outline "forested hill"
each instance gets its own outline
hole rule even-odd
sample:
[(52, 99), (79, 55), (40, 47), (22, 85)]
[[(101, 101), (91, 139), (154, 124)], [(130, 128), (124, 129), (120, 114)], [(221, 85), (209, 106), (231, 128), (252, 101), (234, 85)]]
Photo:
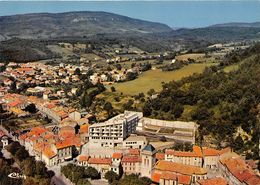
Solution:
[(8, 16), (4, 16), (0, 17), (0, 40), (4, 40), (9, 39), (14, 37), (35, 39), (39, 38), (43, 38), (70, 37), (81, 37), (91, 35), (109, 33), (119, 33), (132, 34), (167, 32), (172, 30), (170, 27), (164, 24), (140, 20), (127, 17), (111, 13), (103, 12), (99, 12), (86, 11), (82, 12), (77, 12), (55, 13), (41, 13), (18, 15)]
[(198, 144), (207, 145), (213, 145), (220, 147), (230, 146), (238, 152), (244, 152), (248, 158), (255, 158), (259, 157), (259, 152), (258, 148), (260, 132), (259, 133), (260, 125), (259, 121), (260, 115), (260, 54), (256, 55), (254, 51), (260, 51), (260, 44), (248, 49), (247, 54), (248, 58), (244, 59), (242, 64), (238, 70), (227, 73), (223, 71), (221, 66), (216, 66), (206, 69), (203, 74), (197, 74), (176, 82), (171, 82), (164, 85), (162, 90), (159, 94), (158, 98), (146, 102), (143, 111), (144, 115), (156, 118), (170, 120), (178, 120), (196, 121), (199, 126), (199, 136), (197, 139)]

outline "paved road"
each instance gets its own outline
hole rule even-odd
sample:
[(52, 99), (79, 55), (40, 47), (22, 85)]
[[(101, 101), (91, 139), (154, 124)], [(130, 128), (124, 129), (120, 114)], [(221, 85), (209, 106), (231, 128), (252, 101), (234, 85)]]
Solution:
[(59, 177), (55, 175), (52, 179), (51, 181), (51, 185), (69, 185), (69, 184), (63, 181), (62, 177)]

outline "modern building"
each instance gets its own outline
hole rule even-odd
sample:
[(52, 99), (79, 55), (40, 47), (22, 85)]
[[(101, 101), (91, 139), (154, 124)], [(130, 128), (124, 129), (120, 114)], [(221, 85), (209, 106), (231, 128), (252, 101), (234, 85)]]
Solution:
[(112, 118), (105, 122), (101, 123), (94, 124), (90, 126), (89, 127), (89, 146), (92, 147), (96, 148), (101, 147), (122, 147), (123, 143), (123, 142), (130, 134), (135, 133), (137, 124), (138, 124), (139, 120), (143, 117), (143, 113), (137, 112), (125, 111), (124, 114), (121, 114)]

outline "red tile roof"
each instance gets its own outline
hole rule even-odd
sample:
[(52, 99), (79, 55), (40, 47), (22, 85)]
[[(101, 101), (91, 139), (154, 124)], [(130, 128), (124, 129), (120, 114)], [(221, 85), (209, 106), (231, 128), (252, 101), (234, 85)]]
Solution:
[(46, 147), (43, 152), (43, 156), (44, 155), (49, 158), (52, 158), (56, 156), (55, 152), (50, 148), (48, 147)]
[(130, 155), (138, 155), (139, 157), (140, 154), (140, 150), (138, 149), (129, 149), (128, 152)]
[(137, 163), (141, 162), (141, 157), (139, 156), (123, 156), (122, 163)]
[(199, 180), (198, 183), (200, 185), (228, 185), (228, 183), (225, 179), (221, 177), (216, 177), (218, 178), (207, 179)]
[(111, 165), (112, 161), (112, 159), (110, 158), (90, 158), (88, 161), (89, 164), (102, 164)]
[(8, 107), (15, 107), (22, 103), (20, 100), (16, 100), (14, 101), (13, 101), (7, 104)]
[(80, 162), (84, 161), (88, 161), (90, 157), (88, 156), (82, 155), (80, 156), (79, 157), (79, 161), (82, 161)]
[(67, 140), (59, 141), (56, 143), (56, 148), (59, 149), (70, 147), (73, 145), (71, 140), (69, 139), (65, 139)]
[(162, 173), (160, 178), (162, 179), (169, 180), (175, 180), (176, 182), (177, 178), (177, 175), (173, 173), (165, 172)]
[(123, 153), (113, 153), (112, 158), (117, 159), (121, 159), (123, 155), (121, 154)]
[(186, 185), (190, 185), (191, 181), (191, 176), (185, 175), (178, 175), (178, 183), (181, 184)]
[(250, 178), (245, 180), (244, 182), (248, 185), (260, 185), (260, 177), (256, 175), (255, 175), (251, 177)]
[(203, 147), (202, 149), (204, 157), (205, 156), (218, 156), (220, 153), (220, 151), (216, 150), (217, 149)]
[(191, 174), (199, 175), (203, 175), (207, 174), (207, 170), (203, 168), (195, 166), (180, 164), (182, 163), (178, 163), (167, 161), (162, 160), (157, 162), (154, 168), (157, 170), (162, 171), (174, 172), (185, 175), (193, 175)]
[(193, 150), (192, 152), (186, 151), (175, 151), (171, 149), (166, 150), (165, 154), (168, 155), (173, 155), (179, 157), (203, 157), (202, 155), (202, 151), (200, 147), (198, 146), (193, 146)]
[(159, 160), (164, 160), (165, 158), (165, 154), (163, 153), (156, 153), (156, 159)]
[(160, 181), (161, 174), (159, 173), (153, 173), (152, 176), (152, 178), (151, 178), (153, 182), (159, 183)]
[(247, 185), (251, 185), (250, 182), (253, 185), (260, 184), (260, 177), (257, 177), (257, 176), (251, 168), (248, 168), (248, 167), (245, 162), (245, 161), (240, 158), (229, 158), (227, 159), (220, 160), (220, 161), (223, 165), (227, 167), (227, 168), (233, 176), (237, 178), (240, 182), (245, 182), (249, 184)]

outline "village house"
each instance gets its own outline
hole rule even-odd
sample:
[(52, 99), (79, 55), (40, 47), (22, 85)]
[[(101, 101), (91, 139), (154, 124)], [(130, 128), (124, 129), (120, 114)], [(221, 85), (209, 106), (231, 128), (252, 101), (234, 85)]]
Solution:
[[(154, 169), (153, 170), (153, 176), (158, 176), (155, 178), (161, 180), (160, 176), (159, 178), (157, 177), (165, 173), (170, 173), (174, 177), (173, 175), (177, 175), (177, 181), (178, 179), (178, 175), (184, 176), (187, 178), (188, 175), (191, 180), (189, 184), (194, 183), (196, 183), (197, 180), (206, 179), (207, 177), (207, 170), (203, 168), (195, 166), (187, 165), (186, 165), (179, 163), (168, 161), (161, 160), (163, 161), (158, 161), (155, 165)], [(162, 180), (164, 180), (163, 177)], [(171, 180), (173, 180), (172, 178)], [(179, 182), (178, 184), (180, 184)]]
[(166, 161), (170, 161), (187, 165), (191, 165), (195, 166), (202, 167), (203, 157), (201, 148), (198, 146), (193, 146), (193, 151), (191, 152), (187, 152), (177, 151), (169, 149), (168, 148), (165, 152), (165, 159)]
[(203, 167), (209, 169), (217, 169), (219, 160), (220, 151), (217, 150), (212, 148), (202, 147), (203, 159)]
[(130, 174), (132, 173), (136, 174), (140, 174), (141, 172), (141, 163), (142, 161), (141, 156), (137, 155), (124, 155), (121, 162), (122, 163), (123, 171), (126, 174)]

